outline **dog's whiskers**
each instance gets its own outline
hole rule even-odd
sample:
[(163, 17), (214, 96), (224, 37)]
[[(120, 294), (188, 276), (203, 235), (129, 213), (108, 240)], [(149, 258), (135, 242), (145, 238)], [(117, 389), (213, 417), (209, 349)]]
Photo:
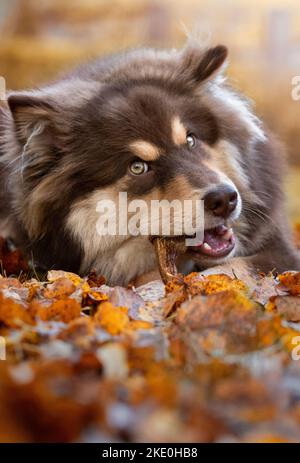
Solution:
[(274, 221), (271, 216), (267, 214), (262, 211), (258, 211), (244, 204), (244, 210), (251, 213), (255, 215), (266, 223), (270, 222), (269, 221), (274, 225), (276, 225)]

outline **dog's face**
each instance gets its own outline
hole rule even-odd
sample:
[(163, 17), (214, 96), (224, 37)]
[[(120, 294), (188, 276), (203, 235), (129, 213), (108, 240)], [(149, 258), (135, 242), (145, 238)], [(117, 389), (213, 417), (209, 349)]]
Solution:
[[(128, 202), (140, 199), (150, 206), (152, 200), (185, 201), (204, 201), (204, 235), (201, 241), (188, 248), (189, 255), (205, 268), (234, 254), (239, 245), (239, 227), (247, 227), (243, 214), (243, 204), (258, 200), (251, 188), (251, 181), (245, 171), (249, 146), (263, 136), (254, 118), (243, 103), (233, 94), (227, 94), (214, 80), (226, 57), (226, 48), (217, 47), (204, 52), (192, 49), (164, 61), (152, 57), (150, 62), (136, 57), (128, 60), (127, 67), (99, 82), (76, 78), (38, 95), (12, 95), (8, 100), (19, 145), (22, 185), (16, 200), (21, 220), (31, 240), (38, 240), (52, 232), (54, 223), (57, 228), (70, 235), (80, 244), (84, 254), (82, 261), (84, 270), (95, 265), (100, 254), (118, 251), (124, 244), (138, 238), (128, 235), (99, 236), (97, 204), (104, 200), (114, 201), (117, 216), (120, 205), (119, 192), (127, 193)], [(188, 222), (185, 234), (192, 235), (199, 210), (193, 206), (192, 213), (171, 214), (170, 234), (176, 234), (178, 222)], [(148, 250), (152, 216), (140, 216), (140, 221), (150, 226), (139, 245)], [(127, 220), (133, 215), (127, 211)], [(160, 222), (157, 229), (163, 233)]]
[[(99, 95), (99, 100), (94, 102), (94, 106), (98, 111), (90, 111), (84, 125), (78, 128), (79, 133), (87, 132), (77, 141), (82, 145), (76, 147), (76, 151), (81, 153), (86, 150), (85, 160), (88, 166), (88, 175), (92, 183), (105, 187), (105, 193), (102, 188), (97, 199), (108, 199), (118, 203), (118, 192), (126, 192), (129, 202), (141, 198), (148, 206), (148, 215), (141, 217), (141, 221), (149, 226), (147, 235), (151, 234), (151, 222), (156, 219), (150, 214), (152, 201), (180, 201), (182, 205), (188, 200), (194, 203), (189, 218), (183, 209), (180, 215), (172, 210), (170, 216), (170, 234), (176, 234), (176, 223), (185, 221), (187, 233), (193, 234), (192, 228), (197, 216), (196, 201), (204, 201), (204, 226), (206, 230), (204, 240), (191, 250), (198, 256), (202, 255), (205, 259), (225, 257), (234, 249), (235, 241), (229, 226), (240, 214), (242, 201), (237, 187), (226, 171), (226, 164), (222, 166), (218, 165), (218, 147), (222, 139), (221, 128), (212, 111), (204, 104), (199, 104), (193, 93), (177, 94), (154, 85), (143, 84), (130, 87), (127, 91), (117, 88)], [(159, 234), (167, 234), (159, 223)], [(99, 156), (105, 160), (100, 167)], [(88, 148), (84, 147), (89, 139)], [(77, 213), (74, 208), (75, 222)], [(98, 194), (93, 193), (96, 200)], [(165, 211), (162, 206), (162, 216)], [(72, 226), (77, 227), (73, 221)]]

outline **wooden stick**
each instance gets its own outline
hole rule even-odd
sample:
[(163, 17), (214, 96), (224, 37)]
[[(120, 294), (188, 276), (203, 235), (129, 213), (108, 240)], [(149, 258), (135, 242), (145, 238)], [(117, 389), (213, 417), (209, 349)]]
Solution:
[(186, 248), (184, 244), (184, 239), (181, 237), (153, 237), (151, 240), (155, 248), (160, 274), (163, 281), (166, 284), (178, 274), (176, 262), (178, 257), (181, 253), (185, 252)]

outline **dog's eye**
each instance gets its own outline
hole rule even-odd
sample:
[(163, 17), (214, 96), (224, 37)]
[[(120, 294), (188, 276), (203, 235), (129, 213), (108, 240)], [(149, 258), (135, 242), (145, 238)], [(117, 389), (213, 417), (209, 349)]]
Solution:
[(146, 162), (140, 161), (134, 161), (130, 166), (129, 168), (131, 173), (134, 175), (141, 175), (145, 173), (149, 170), (149, 166)]
[(196, 144), (196, 137), (192, 134), (188, 134), (186, 137), (187, 144), (190, 149), (194, 148)]

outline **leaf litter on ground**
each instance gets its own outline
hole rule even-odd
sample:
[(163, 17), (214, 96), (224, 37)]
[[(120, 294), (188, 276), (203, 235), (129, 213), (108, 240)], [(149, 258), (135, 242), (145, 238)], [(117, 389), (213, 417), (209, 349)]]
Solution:
[(158, 280), (138, 288), (108, 287), (103, 276), (94, 272), (85, 278), (68, 272), (50, 270), (46, 279), (31, 278), (29, 266), (20, 253), (1, 240), (0, 248), (3, 271), (0, 280), (0, 338), (5, 340), (6, 360), (0, 360), (0, 442), (86, 442), (90, 441), (153, 442), (298, 442), (300, 436), (300, 350), (300, 273), (288, 272), (281, 275), (258, 275), (246, 281), (225, 274), (204, 276), (196, 273), (171, 279), (165, 285)]

